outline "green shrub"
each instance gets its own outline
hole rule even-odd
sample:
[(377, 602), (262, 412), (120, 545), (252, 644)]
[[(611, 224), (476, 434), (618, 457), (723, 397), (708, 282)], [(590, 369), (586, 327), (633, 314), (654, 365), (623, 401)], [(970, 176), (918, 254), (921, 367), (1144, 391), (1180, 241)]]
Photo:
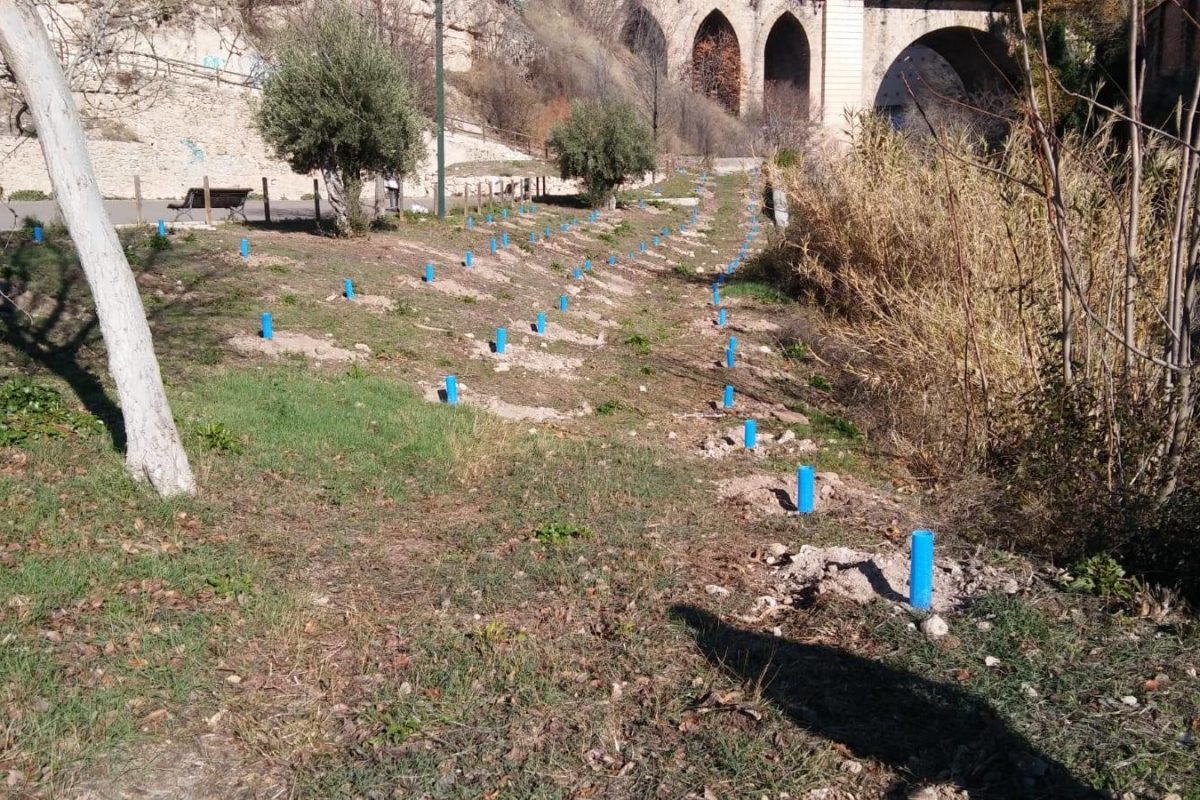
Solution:
[(604, 204), (614, 196), (615, 189), (631, 177), (653, 169), (656, 163), (652, 142), (652, 132), (630, 104), (614, 100), (591, 100), (574, 103), (569, 117), (552, 131), (549, 146), (556, 154), (562, 178), (580, 178), (584, 184), (586, 200), (595, 207)]
[(30, 189), (16, 190), (8, 194), (7, 199), (10, 201), (43, 201), (52, 199), (50, 195), (40, 190)]

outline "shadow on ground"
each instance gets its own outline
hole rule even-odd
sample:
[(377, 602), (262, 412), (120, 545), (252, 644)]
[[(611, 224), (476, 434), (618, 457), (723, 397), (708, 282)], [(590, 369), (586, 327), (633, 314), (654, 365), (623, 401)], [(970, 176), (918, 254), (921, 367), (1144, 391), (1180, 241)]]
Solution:
[(1096, 798), (1101, 796), (1011, 728), (981, 699), (957, 686), (940, 683), (828, 646), (802, 643), (732, 627), (706, 611), (690, 606), (672, 607), (671, 617), (688, 625), (706, 659), (736, 679), (761, 686), (763, 695), (802, 729), (846, 746), (856, 758), (881, 761), (900, 776), (884, 797), (901, 800), (923, 785), (951, 783), (968, 791), (972, 800), (998, 800), (1010, 798)]
[[(96, 370), (103, 364), (104, 345), (90, 292), (72, 245), (48, 239), (41, 245), (24, 242), (11, 249), (0, 266), (0, 289), (8, 299), (0, 299), (0, 339), (30, 360), (68, 383), (87, 411), (103, 423), (116, 450), (125, 452), (126, 437), (123, 414)], [(214, 348), (209, 321), (216, 311), (216, 299), (204, 292), (215, 276), (215, 271), (201, 272), (172, 288), (176, 296), (163, 299), (147, 289), (162, 252), (152, 248), (130, 259), (141, 289), (147, 317), (153, 328), (157, 351), (202, 358), (201, 348)], [(123, 238), (127, 250), (147, 237), (132, 233)], [(25, 294), (32, 298), (32, 315), (16, 304)]]

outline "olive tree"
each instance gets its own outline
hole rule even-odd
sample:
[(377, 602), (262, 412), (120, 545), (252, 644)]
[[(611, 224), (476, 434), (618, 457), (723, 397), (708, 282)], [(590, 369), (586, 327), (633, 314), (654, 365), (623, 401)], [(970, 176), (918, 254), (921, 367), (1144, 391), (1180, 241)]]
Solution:
[(587, 200), (595, 206), (612, 200), (616, 188), (633, 176), (654, 169), (656, 163), (652, 132), (630, 104), (612, 98), (574, 102), (570, 116), (552, 131), (549, 146), (556, 153), (562, 178), (578, 178), (582, 180)]
[(320, 2), (300, 15), (280, 34), (275, 53), (276, 68), (265, 81), (257, 121), (263, 138), (296, 172), (307, 173), (318, 169), (324, 177), (340, 234), (349, 234), (364, 231), (367, 222), (360, 204), (364, 173), (394, 172), (401, 175), (411, 172), (424, 155), (422, 135), (426, 123), (420, 113), (418, 91), (403, 55), (384, 40), (378, 29), (343, 2)]

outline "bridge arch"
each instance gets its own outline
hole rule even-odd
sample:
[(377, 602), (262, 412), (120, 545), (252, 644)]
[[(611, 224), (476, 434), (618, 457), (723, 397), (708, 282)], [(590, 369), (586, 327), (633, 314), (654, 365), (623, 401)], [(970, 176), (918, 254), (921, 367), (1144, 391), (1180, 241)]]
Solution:
[(808, 37), (800, 20), (789, 10), (780, 15), (768, 32), (764, 51), (763, 74), (763, 104), (769, 110), (797, 115), (806, 120), (810, 114), (812, 52)]
[(881, 74), (876, 74), (877, 86), (874, 96), (874, 107), (890, 114), (897, 120), (917, 99), (932, 106), (950, 106), (980, 102), (991, 105), (1012, 95), (1018, 83), (1018, 70), (1008, 42), (1001, 33), (955, 24), (924, 33), (899, 50), (890, 60), (880, 60), (885, 66)]
[(701, 22), (692, 41), (690, 70), (693, 88), (714, 99), (735, 115), (740, 112), (742, 92), (742, 56), (740, 40), (729, 18), (718, 9), (713, 9)]
[(667, 37), (662, 26), (654, 15), (640, 2), (631, 6), (621, 32), (621, 41), (627, 48), (650, 66), (658, 68), (664, 75), (667, 71), (669, 50)]

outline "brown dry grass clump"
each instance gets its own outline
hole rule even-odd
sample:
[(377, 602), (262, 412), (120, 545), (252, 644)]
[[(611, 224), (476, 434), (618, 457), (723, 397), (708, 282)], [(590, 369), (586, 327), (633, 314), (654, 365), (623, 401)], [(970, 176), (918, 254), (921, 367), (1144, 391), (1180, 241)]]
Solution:
[[(1157, 424), (1162, 418), (1160, 372), (1141, 360), (1125, 375), (1123, 345), (1102, 329), (1120, 330), (1126, 213), (1118, 187), (1125, 162), (1106, 131), (1089, 139), (1069, 138), (1063, 179), (1081, 295), (1095, 319), (1075, 329), (1075, 385), (1065, 392), (1061, 382), (1060, 259), (1040, 189), (1042, 181), (1029, 139), (1018, 131), (1000, 152), (980, 153), (965, 136), (955, 140), (905, 137), (875, 117), (859, 119), (850, 152), (810, 161), (775, 177), (788, 190), (793, 223), (785, 243), (758, 266), (793, 293), (814, 297), (829, 313), (830, 344), (854, 380), (854, 398), (877, 432), (886, 432), (897, 451), (933, 480), (984, 468), (1004, 477), (1014, 503), (1049, 527), (1067, 518), (1080, 527), (1110, 516), (1113, 508), (1146, 491), (1136, 470), (1155, 459)], [(1164, 149), (1148, 158), (1141, 242), (1137, 323), (1139, 341), (1162, 341), (1164, 335), (1154, 298), (1166, 280), (1171, 177), (1177, 166)]]

